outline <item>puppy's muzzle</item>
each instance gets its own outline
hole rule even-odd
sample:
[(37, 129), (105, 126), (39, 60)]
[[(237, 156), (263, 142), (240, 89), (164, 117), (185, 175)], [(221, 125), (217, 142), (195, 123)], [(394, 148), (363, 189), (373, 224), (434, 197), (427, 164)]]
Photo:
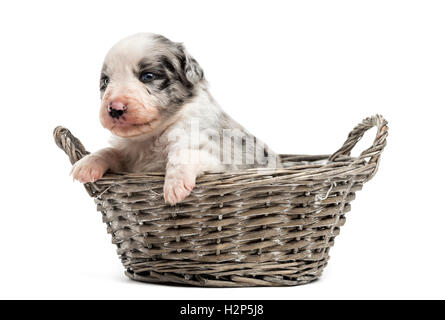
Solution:
[(111, 118), (112, 117), (114, 119), (119, 119), (128, 109), (127, 105), (119, 101), (112, 101), (108, 106), (108, 112)]

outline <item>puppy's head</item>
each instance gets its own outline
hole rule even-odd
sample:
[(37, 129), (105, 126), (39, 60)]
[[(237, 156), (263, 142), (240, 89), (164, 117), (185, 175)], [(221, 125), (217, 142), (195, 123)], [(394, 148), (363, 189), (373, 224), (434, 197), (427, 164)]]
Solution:
[(144, 33), (131, 36), (120, 41), (109, 50), (103, 65), (100, 83), (101, 103), (100, 117), (102, 125), (116, 135), (123, 137), (133, 137), (152, 132), (167, 122), (181, 107), (196, 95), (198, 86), (205, 82), (203, 71), (197, 62), (188, 53), (182, 44), (173, 42), (162, 36), (149, 33)]

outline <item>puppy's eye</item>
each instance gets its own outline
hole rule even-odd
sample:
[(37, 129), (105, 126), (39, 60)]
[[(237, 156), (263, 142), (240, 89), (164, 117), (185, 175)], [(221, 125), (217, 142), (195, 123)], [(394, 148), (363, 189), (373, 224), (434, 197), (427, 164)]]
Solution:
[(155, 75), (152, 73), (148, 72), (144, 72), (142, 73), (141, 73), (139, 78), (141, 82), (146, 83), (150, 82), (151, 81), (155, 78)]
[(103, 76), (101, 77), (100, 86), (100, 90), (105, 90), (108, 85), (109, 81), (109, 77), (107, 76)]

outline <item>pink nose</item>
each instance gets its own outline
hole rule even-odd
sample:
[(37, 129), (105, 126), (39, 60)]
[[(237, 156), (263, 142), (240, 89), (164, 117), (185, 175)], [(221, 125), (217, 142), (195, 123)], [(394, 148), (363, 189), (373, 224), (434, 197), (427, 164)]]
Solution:
[(109, 112), (111, 109), (117, 110), (121, 110), (123, 111), (127, 110), (127, 106), (124, 102), (116, 100), (117, 101), (113, 101), (109, 104), (108, 108)]
[(112, 101), (108, 106), (108, 111), (109, 115), (113, 118), (118, 118), (124, 114), (127, 110), (128, 109), (126, 104), (120, 101)]

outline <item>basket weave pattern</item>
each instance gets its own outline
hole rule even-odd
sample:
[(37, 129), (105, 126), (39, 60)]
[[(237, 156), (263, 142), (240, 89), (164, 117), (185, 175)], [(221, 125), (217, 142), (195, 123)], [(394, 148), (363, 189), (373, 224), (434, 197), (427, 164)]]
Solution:
[[(198, 178), (196, 188), (183, 202), (175, 206), (165, 205), (162, 194), (164, 179), (163, 173), (131, 174), (108, 173), (97, 182), (84, 184), (87, 191), (94, 198), (124, 266), (128, 277), (140, 281), (218, 287), (265, 286), (284, 286), (305, 284), (318, 278), (329, 260), (329, 252), (350, 208), (350, 203), (365, 182), (375, 176), (388, 132), (387, 122), (380, 115), (366, 119), (353, 130), (340, 150), (329, 156), (307, 156), (281, 155), (284, 169), (254, 169), (234, 172), (208, 173)], [(80, 142), (66, 128), (58, 127), (54, 131), (54, 137), (58, 146), (67, 153), (72, 164), (88, 154)], [(366, 131), (377, 126), (377, 134), (373, 144), (357, 158), (350, 157), (350, 152)]]

